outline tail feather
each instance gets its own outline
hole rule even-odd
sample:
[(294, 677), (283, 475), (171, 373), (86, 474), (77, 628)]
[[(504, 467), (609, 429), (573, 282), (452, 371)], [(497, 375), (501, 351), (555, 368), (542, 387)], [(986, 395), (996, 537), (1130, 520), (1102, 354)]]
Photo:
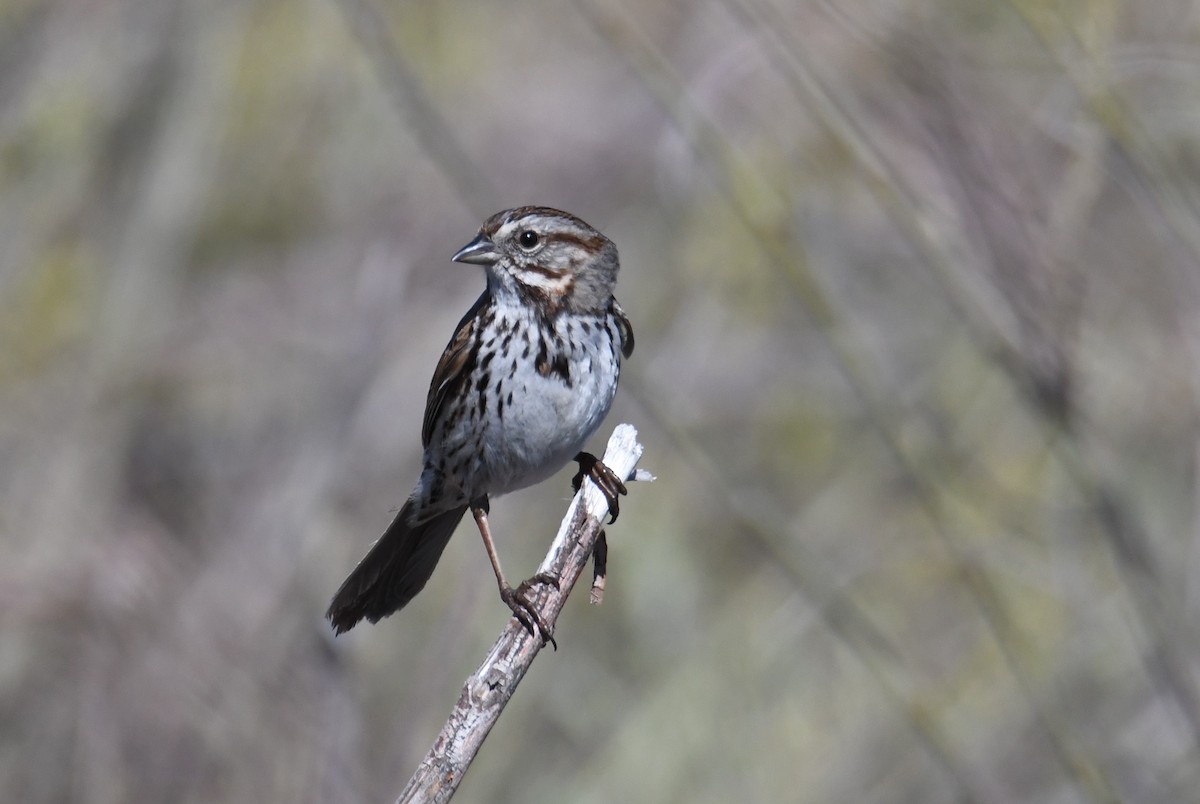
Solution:
[(389, 527), (345, 580), (334, 596), (326, 614), (337, 635), (346, 632), (365, 617), (371, 624), (399, 610), (421, 591), (431, 575), (451, 535), (466, 511), (466, 506), (455, 508), (414, 526), (407, 523), (412, 503), (406, 503)]

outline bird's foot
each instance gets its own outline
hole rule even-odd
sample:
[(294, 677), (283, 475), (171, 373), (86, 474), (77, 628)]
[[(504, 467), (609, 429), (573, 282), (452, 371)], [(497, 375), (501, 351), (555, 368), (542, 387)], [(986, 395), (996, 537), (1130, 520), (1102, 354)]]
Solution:
[(522, 582), (516, 589), (506, 585), (501, 588), (501, 598), (516, 618), (531, 635), (536, 637), (540, 635), (543, 647), (548, 643), (557, 651), (557, 644), (553, 636), (553, 629), (549, 627), (534, 606), (529, 596), (533, 586), (544, 584), (552, 586), (556, 589), (560, 588), (558, 579), (550, 573), (539, 573)]
[(591, 478), (604, 495), (608, 504), (610, 515), (609, 525), (615, 522), (619, 513), (618, 495), (627, 495), (626, 487), (619, 477), (599, 459), (589, 453), (581, 452), (573, 458), (579, 465), (579, 470), (572, 480), (572, 486), (576, 492), (580, 490), (584, 476)]

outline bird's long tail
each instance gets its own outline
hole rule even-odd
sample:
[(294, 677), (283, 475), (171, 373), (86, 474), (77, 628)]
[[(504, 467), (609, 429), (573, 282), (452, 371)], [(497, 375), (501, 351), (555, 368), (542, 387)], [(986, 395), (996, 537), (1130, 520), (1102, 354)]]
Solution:
[(420, 592), (430, 577), (451, 535), (467, 509), (465, 505), (452, 509), (416, 525), (408, 524), (412, 501), (406, 503), (388, 528), (346, 579), (333, 597), (326, 615), (337, 634), (348, 631), (364, 617), (373, 624), (399, 610)]

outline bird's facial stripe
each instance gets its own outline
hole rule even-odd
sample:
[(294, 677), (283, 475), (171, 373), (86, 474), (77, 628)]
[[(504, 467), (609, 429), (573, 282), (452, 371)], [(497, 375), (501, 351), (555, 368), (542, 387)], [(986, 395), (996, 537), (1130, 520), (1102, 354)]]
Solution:
[(603, 244), (603, 237), (597, 234), (589, 234), (585, 225), (581, 227), (580, 222), (560, 216), (551, 216), (536, 214), (523, 214), (499, 223), (492, 234), (494, 240), (513, 238), (523, 231), (532, 230), (545, 240), (551, 239), (590, 250), (599, 249)]
[(559, 231), (553, 234), (555, 241), (565, 245), (578, 252), (589, 254), (599, 253), (604, 247), (604, 237), (586, 235), (577, 231)]
[(564, 273), (555, 269), (534, 263), (522, 264), (518, 269), (518, 273), (524, 273), (535, 274), (550, 279), (560, 278)]
[(561, 272), (539, 265), (532, 263), (517, 268), (513, 273), (515, 279), (525, 285), (542, 289), (551, 293), (563, 294), (570, 291), (574, 283), (574, 277), (568, 272)]
[(499, 226), (495, 235), (495, 239), (512, 239), (525, 230), (531, 230), (544, 237), (549, 232), (554, 231), (555, 227), (549, 225), (546, 219), (534, 216), (523, 216), (514, 220), (506, 221)]

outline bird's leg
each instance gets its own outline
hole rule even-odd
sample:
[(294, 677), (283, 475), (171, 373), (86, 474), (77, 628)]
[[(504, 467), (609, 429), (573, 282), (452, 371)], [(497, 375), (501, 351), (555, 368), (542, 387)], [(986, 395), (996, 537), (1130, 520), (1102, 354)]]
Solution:
[(558, 580), (548, 573), (540, 573), (523, 582), (514, 590), (505, 579), (491, 534), (487, 517), (489, 506), (486, 497), (472, 503), (470, 507), (480, 532), (497, 580), (501, 599), (510, 609), (518, 621), (535, 637), (540, 634), (543, 646), (548, 643), (557, 649), (552, 630), (544, 621), (529, 599), (528, 594), (532, 586), (538, 583), (546, 583), (558, 589)]
[(593, 551), (594, 576), (589, 600), (594, 605), (602, 604), (606, 583), (607, 544), (605, 532), (601, 530)]
[[(580, 490), (584, 476), (590, 476), (605, 495), (609, 504), (611, 515), (610, 524), (614, 522), (619, 511), (617, 495), (627, 493), (624, 485), (616, 475), (601, 461), (590, 454), (581, 452), (575, 458), (580, 467), (572, 482), (572, 486), (576, 494)], [(606, 583), (607, 547), (606, 534), (602, 528), (593, 550), (594, 575), (590, 598), (592, 604), (598, 605), (602, 602)]]
[(611, 517), (608, 524), (614, 523), (619, 513), (618, 495), (627, 495), (627, 490), (620, 478), (599, 459), (590, 453), (580, 452), (572, 459), (579, 464), (579, 470), (573, 479), (572, 484), (576, 492), (580, 489), (584, 476), (589, 477), (603, 493), (607, 501)]

